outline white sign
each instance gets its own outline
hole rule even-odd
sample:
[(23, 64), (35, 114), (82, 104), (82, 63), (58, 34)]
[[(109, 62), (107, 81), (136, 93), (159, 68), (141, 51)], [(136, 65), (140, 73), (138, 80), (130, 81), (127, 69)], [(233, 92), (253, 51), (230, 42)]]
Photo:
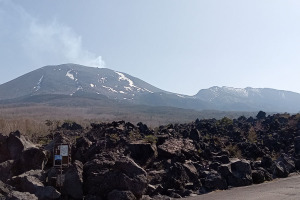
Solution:
[(68, 145), (60, 145), (60, 155), (63, 156), (68, 156)]

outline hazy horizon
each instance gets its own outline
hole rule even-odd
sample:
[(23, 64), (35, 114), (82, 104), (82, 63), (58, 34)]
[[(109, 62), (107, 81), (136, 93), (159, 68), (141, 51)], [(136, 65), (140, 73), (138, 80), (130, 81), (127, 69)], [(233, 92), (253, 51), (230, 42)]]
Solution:
[(300, 93), (300, 86), (297, 81), (300, 73), (299, 63), (300, 43), (299, 13), (300, 1), (260, 1), (242, 2), (237, 0), (221, 1), (178, 1), (143, 1), (131, 0), (125, 2), (114, 0), (108, 2), (92, 0), (88, 2), (77, 1), (46, 1), (30, 0), (26, 1), (8, 0), (0, 0), (0, 35), (0, 56), (2, 63), (0, 79), (0, 85), (17, 77), (46, 65), (69, 63), (73, 63), (97, 67), (103, 67), (127, 73), (143, 80), (161, 89), (180, 94), (195, 95), (199, 90), (215, 86), (224, 86), (238, 88), (272, 88)]

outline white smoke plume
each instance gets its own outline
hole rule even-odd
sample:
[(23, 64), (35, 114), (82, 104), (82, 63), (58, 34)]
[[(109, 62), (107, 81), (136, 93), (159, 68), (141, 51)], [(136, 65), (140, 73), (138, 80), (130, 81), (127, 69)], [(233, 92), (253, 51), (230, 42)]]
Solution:
[[(0, 0), (0, 27), (4, 19), (6, 21), (5, 30), (2, 31), (3, 36), (0, 42), (4, 41), (4, 36), (13, 42), (12, 46), (18, 46), (18, 52), (26, 55), (26, 60), (33, 65), (40, 66), (51, 64), (74, 63), (95, 67), (105, 67), (105, 63), (100, 55), (99, 56), (82, 47), (82, 37), (76, 33), (72, 28), (60, 23), (54, 19), (49, 22), (43, 22), (31, 15), (18, 5), (9, 1), (4, 0)], [(11, 21), (11, 25), (8, 26), (7, 20)], [(1, 35), (1, 29), (0, 31), (0, 37)]]

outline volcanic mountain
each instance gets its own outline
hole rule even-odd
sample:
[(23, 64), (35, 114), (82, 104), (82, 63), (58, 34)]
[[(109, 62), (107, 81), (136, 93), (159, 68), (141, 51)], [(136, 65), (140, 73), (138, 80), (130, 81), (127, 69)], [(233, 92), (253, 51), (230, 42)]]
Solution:
[(241, 89), (226, 87), (212, 87), (208, 89), (203, 89), (193, 96), (178, 94), (162, 90), (142, 80), (125, 73), (105, 68), (98, 68), (90, 67), (74, 64), (63, 64), (57, 65), (46, 66), (26, 74), (6, 83), (0, 85), (0, 102), (4, 103), (11, 102), (26, 102), (31, 101), (38, 102), (42, 102), (50, 98), (74, 98), (79, 96), (87, 99), (92, 98), (101, 101), (111, 101), (125, 103), (144, 105), (173, 107), (198, 110), (248, 111), (257, 111), (262, 110), (270, 112), (300, 112), (300, 94), (281, 90), (249, 88)]

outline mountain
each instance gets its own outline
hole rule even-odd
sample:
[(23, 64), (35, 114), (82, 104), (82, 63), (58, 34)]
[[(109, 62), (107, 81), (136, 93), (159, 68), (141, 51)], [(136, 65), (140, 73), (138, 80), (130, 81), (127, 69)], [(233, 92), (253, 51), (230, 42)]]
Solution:
[[(199, 110), (245, 111), (257, 111), (262, 110), (270, 112), (300, 112), (300, 94), (291, 92), (272, 89), (261, 89), (249, 88), (241, 89), (226, 87), (212, 87), (208, 89), (203, 89), (193, 96), (178, 94), (162, 90), (142, 80), (125, 73), (112, 70), (105, 68), (96, 68), (73, 64), (56, 65), (46, 66), (26, 74), (6, 83), (0, 85), (0, 103), (26, 103), (30, 102), (39, 103), (50, 103), (56, 105), (68, 105), (68, 103), (78, 106), (87, 106), (94, 102), (104, 103), (113, 106), (117, 103), (137, 105), (160, 106)], [(87, 100), (93, 99), (92, 102)]]
[(46, 66), (26, 74), (11, 81), (4, 84), (0, 85), (0, 101), (5, 102), (16, 102), (31, 101), (36, 102), (40, 101), (45, 102), (45, 95), (52, 95), (51, 98), (58, 97), (62, 97), (62, 95), (72, 96), (74, 97), (99, 98), (103, 99), (104, 96), (111, 100), (122, 102), (137, 104), (142, 104), (154, 106), (169, 106), (181, 108), (199, 109), (208, 108), (205, 102), (199, 99), (193, 98), (186, 95), (180, 95), (165, 91), (155, 87), (139, 79), (122, 72), (115, 71), (105, 68), (99, 68), (89, 67), (73, 64), (65, 64), (61, 65)]
[(163, 92), (163, 91), (141, 80), (124, 73), (119, 72), (104, 68), (98, 68), (88, 67), (72, 64), (62, 64), (64, 65), (46, 66), (24, 75), (0, 86), (0, 100), (7, 99), (12, 99), (25, 96), (31, 96), (45, 94), (55, 94), (68, 95), (72, 96), (83, 91), (87, 93), (98, 94), (104, 95), (112, 99), (134, 99), (135, 95), (158, 92)]
[(248, 87), (243, 89), (241, 88), (223, 87), (219, 87), (215, 86), (208, 89), (203, 89), (198, 92), (194, 97), (202, 100), (206, 102), (210, 102), (215, 109), (219, 110), (223, 110), (240, 111), (240, 110), (247, 111), (262, 110), (272, 112), (300, 112), (300, 94), (288, 91), (279, 90), (267, 88), (254, 88)]

